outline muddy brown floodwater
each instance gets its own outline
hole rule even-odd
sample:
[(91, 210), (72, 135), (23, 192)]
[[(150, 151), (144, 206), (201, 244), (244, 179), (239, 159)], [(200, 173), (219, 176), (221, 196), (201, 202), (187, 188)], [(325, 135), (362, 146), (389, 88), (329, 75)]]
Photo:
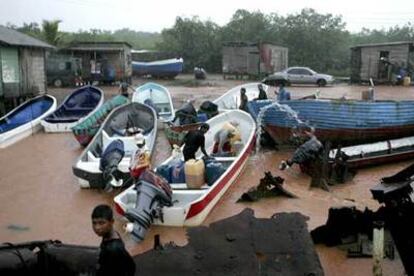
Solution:
[[(91, 229), (90, 214), (95, 205), (103, 203), (113, 205), (112, 199), (120, 190), (107, 194), (101, 191), (80, 189), (72, 173), (72, 165), (82, 150), (71, 133), (51, 134), (39, 132), (5, 149), (0, 149), (0, 242), (11, 242), (15, 243), (34, 240), (58, 239), (66, 243), (89, 245), (98, 245), (100, 241)], [(378, 183), (380, 178), (395, 173), (410, 163), (409, 161), (361, 170), (351, 182), (333, 187), (329, 193), (319, 189), (309, 189), (310, 178), (302, 173), (295, 166), (286, 171), (279, 171), (277, 167), (280, 161), (290, 156), (291, 151), (287, 150), (275, 151), (265, 150), (251, 155), (245, 168), (237, 180), (224, 195), (210, 213), (203, 226), (236, 214), (248, 207), (254, 210), (256, 217), (267, 218), (277, 212), (300, 212), (309, 217), (308, 224), (309, 231), (326, 222), (328, 209), (332, 206), (354, 205), (361, 209), (366, 207), (376, 210), (379, 206), (371, 197), (369, 189)], [(193, 83), (190, 76), (183, 75), (172, 81), (159, 81), (170, 89), (176, 109), (187, 99), (194, 96), (197, 107), (202, 101), (214, 99), (232, 87), (248, 81), (244, 80), (222, 80), (220, 76), (213, 76), (196, 87), (187, 87)], [(345, 252), (338, 249), (318, 245), (316, 248), (326, 275), (372, 275), (372, 259), (348, 259)], [(263, 199), (254, 203), (236, 203), (237, 199), (248, 189), (258, 184), (265, 171), (270, 171), (274, 174), (285, 178), (285, 188), (298, 195), (298, 199), (279, 198)], [(131, 254), (135, 255), (152, 248), (154, 235), (160, 234), (162, 243), (172, 242), (183, 246), (187, 243), (186, 228), (152, 226), (144, 242), (137, 244), (127, 235), (122, 234), (127, 247)], [(287, 87), (294, 98), (312, 94), (319, 89), (322, 97), (337, 98), (342, 97), (360, 99), (362, 90), (367, 90), (367, 86), (349, 86), (345, 84), (322, 88), (307, 86)], [(375, 89), (375, 99), (414, 99), (414, 87), (398, 87), (380, 86)], [(155, 166), (164, 160), (170, 153), (169, 145), (162, 131), (160, 131), (153, 160)], [(398, 259), (394, 261), (384, 260), (384, 275), (404, 275), (401, 263)], [(59, 89), (49, 88), (48, 92), (56, 96), (59, 103), (72, 89)], [(102, 87), (107, 97), (117, 93), (118, 87)], [(116, 229), (121, 232), (122, 218), (117, 216)], [(147, 80), (136, 79), (133, 85), (139, 85)], [(275, 89), (271, 88), (269, 95), (273, 98)]]

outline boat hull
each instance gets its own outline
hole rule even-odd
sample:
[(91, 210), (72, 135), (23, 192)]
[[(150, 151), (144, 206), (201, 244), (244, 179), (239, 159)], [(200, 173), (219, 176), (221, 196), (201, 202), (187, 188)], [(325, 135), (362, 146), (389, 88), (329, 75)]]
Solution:
[(48, 95), (42, 95), (30, 100), (29, 101), (14, 109), (2, 118), (0, 120), (8, 117), (15, 113), (22, 106), (23, 106), (29, 102), (39, 100), (45, 97), (50, 101), (50, 106), (44, 113), (40, 115), (36, 118), (17, 127), (9, 130), (0, 134), (0, 148), (5, 148), (37, 132), (42, 129), (40, 122), (44, 118), (50, 114), (56, 109), (57, 103), (56, 99), (52, 96)]
[(247, 83), (242, 85), (237, 86), (229, 90), (224, 94), (212, 102), (218, 105), (219, 110), (225, 110), (238, 109), (241, 103), (240, 96), (240, 89), (245, 87), (246, 91), (246, 95), (249, 101), (251, 101), (258, 97), (259, 93), (258, 86), (260, 84), (267, 93), (270, 86), (260, 83)]
[(156, 83), (149, 82), (138, 87), (133, 94), (132, 98), (132, 102), (137, 102), (143, 104), (147, 104), (154, 108), (158, 116), (160, 122), (163, 123), (171, 122), (175, 117), (175, 113), (171, 96), (169, 90), (165, 87)]
[(183, 59), (175, 59), (163, 60), (151, 62), (132, 62), (132, 69), (134, 74), (139, 76), (146, 75), (150, 75), (153, 77), (174, 77), (181, 73), (183, 69)]
[(151, 156), (153, 151), (157, 133), (157, 118), (154, 110), (148, 106), (138, 103), (128, 103), (120, 106), (114, 109), (107, 117), (97, 133), (89, 144), (84, 150), (71, 169), (76, 177), (81, 188), (103, 188), (104, 183), (102, 173), (100, 169), (100, 153), (113, 141), (118, 139), (123, 140), (125, 152), (124, 158), (119, 162), (117, 175), (124, 180), (124, 184), (130, 179), (129, 166), (133, 155), (137, 149), (134, 136), (120, 136), (113, 131), (114, 126), (125, 129), (126, 124), (125, 120), (129, 120), (129, 118), (139, 118), (143, 121), (135, 120), (134, 123), (135, 126), (144, 129), (144, 138), (146, 141), (146, 148)]
[(351, 100), (317, 100), (296, 100), (280, 102), (264, 101), (253, 101), (248, 104), (249, 111), (258, 122), (269, 134), (277, 144), (288, 143), (294, 141), (294, 133), (300, 136), (302, 127), (306, 126), (314, 128), (316, 136), (322, 141), (328, 141), (335, 145), (352, 145), (411, 136), (414, 130), (414, 101), (376, 101), (371, 102)]
[[(93, 86), (85, 86), (76, 90), (66, 97), (59, 107), (51, 114), (40, 121), (46, 132), (70, 132), (72, 128), (92, 115), (104, 102), (104, 94), (102, 90)], [(77, 99), (83, 99), (86, 101), (77, 101)], [(93, 103), (93, 107), (89, 105)]]
[[(255, 123), (247, 113), (237, 110), (225, 112), (207, 121), (211, 126), (210, 130), (213, 129), (210, 135), (206, 136), (206, 144), (207, 150), (212, 150), (214, 133), (220, 129), (223, 123), (228, 122), (230, 119), (238, 121), (235, 116), (239, 115), (240, 122), (246, 122), (241, 128), (244, 132), (243, 137), (244, 147), (237, 157), (216, 157), (217, 162), (227, 162), (226, 171), (210, 186), (205, 185), (199, 189), (188, 189), (186, 183), (175, 184), (171, 184), (173, 193), (172, 201), (174, 202), (173, 206), (162, 208), (163, 220), (155, 219), (153, 224), (169, 226), (196, 226), (202, 223), (223, 195), (233, 183), (235, 183), (238, 177), (241, 173), (255, 144)], [(116, 209), (122, 216), (128, 208), (133, 208), (137, 197), (135, 187), (131, 187), (114, 198)], [(166, 164), (173, 159), (171, 157), (162, 164)], [(211, 120), (217, 120), (218, 123), (212, 123)]]
[(129, 102), (129, 100), (123, 96), (119, 95), (106, 102), (98, 109), (92, 114), (86, 118), (80, 123), (79, 123), (72, 128), (72, 131), (76, 139), (83, 147), (87, 146), (99, 129), (101, 124), (112, 110), (118, 106)]

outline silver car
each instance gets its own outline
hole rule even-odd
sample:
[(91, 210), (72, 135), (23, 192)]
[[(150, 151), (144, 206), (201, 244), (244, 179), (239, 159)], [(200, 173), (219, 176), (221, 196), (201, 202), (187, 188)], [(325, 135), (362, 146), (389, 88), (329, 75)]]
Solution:
[(266, 77), (262, 82), (269, 85), (278, 85), (282, 83), (286, 85), (295, 84), (315, 84), (319, 86), (324, 86), (333, 82), (334, 78), (330, 75), (324, 74), (320, 74), (307, 67), (290, 67), (280, 72), (277, 72), (273, 74)]

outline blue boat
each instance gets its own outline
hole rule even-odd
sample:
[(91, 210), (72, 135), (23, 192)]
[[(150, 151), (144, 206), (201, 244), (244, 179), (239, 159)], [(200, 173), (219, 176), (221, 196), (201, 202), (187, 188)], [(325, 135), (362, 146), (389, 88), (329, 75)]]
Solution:
[(171, 59), (155, 61), (151, 62), (143, 62), (133, 61), (132, 66), (133, 74), (140, 76), (146, 75), (150, 75), (155, 78), (162, 77), (173, 78), (183, 71), (183, 58), (174, 58), (176, 59)]
[(132, 98), (132, 102), (137, 102), (142, 104), (146, 104), (152, 107), (156, 111), (157, 115), (161, 123), (170, 122), (175, 118), (175, 113), (171, 96), (169, 90), (165, 87), (156, 83), (149, 82), (136, 88), (133, 94)]
[(280, 144), (292, 141), (295, 135), (300, 135), (303, 126), (309, 126), (315, 128), (315, 133), (319, 140), (324, 141), (329, 141), (336, 145), (350, 145), (398, 138), (412, 136), (414, 132), (414, 101), (375, 101), (341, 100), (314, 99), (312, 100), (295, 100), (280, 102), (276, 102), (268, 100), (260, 101), (253, 101), (248, 103), (249, 111), (256, 120), (272, 138), (275, 142)]
[(102, 90), (94, 86), (87, 85), (77, 89), (65, 98), (65, 99), (53, 113), (41, 120), (41, 123), (45, 129), (46, 132), (68, 132), (76, 125), (90, 116), (103, 104), (104, 98), (104, 94)]
[(0, 148), (4, 148), (24, 138), (41, 129), (40, 121), (56, 109), (56, 100), (53, 96), (47, 95), (40, 95), (25, 102), (11, 111), (0, 119)]

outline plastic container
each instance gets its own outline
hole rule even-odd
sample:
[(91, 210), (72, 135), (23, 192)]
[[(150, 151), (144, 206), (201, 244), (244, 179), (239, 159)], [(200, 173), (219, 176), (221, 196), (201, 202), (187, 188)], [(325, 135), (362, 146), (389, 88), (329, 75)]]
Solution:
[(157, 174), (158, 174), (164, 178), (170, 183), (171, 183), (171, 165), (169, 164), (165, 164), (158, 166), (156, 170)]
[(178, 160), (173, 160), (170, 170), (171, 179), (171, 183), (185, 183), (186, 178), (185, 177), (185, 173), (184, 164), (185, 164), (183, 160), (177, 159)]
[(410, 86), (411, 82), (411, 78), (408, 76), (407, 76), (403, 78), (403, 86)]
[(210, 186), (214, 184), (214, 183), (225, 171), (226, 170), (222, 163), (213, 161), (214, 162), (209, 162), (206, 166), (206, 173), (205, 175), (207, 184)]
[(204, 173), (205, 175), (205, 169), (204, 162), (202, 159), (198, 160), (190, 159), (185, 164), (185, 177), (188, 189), (189, 188), (194, 189), (198, 189), (202, 186), (203, 186), (205, 182), (205, 178)]
[(208, 115), (205, 113), (198, 113), (197, 116), (198, 121), (201, 122), (206, 122), (208, 119)]

